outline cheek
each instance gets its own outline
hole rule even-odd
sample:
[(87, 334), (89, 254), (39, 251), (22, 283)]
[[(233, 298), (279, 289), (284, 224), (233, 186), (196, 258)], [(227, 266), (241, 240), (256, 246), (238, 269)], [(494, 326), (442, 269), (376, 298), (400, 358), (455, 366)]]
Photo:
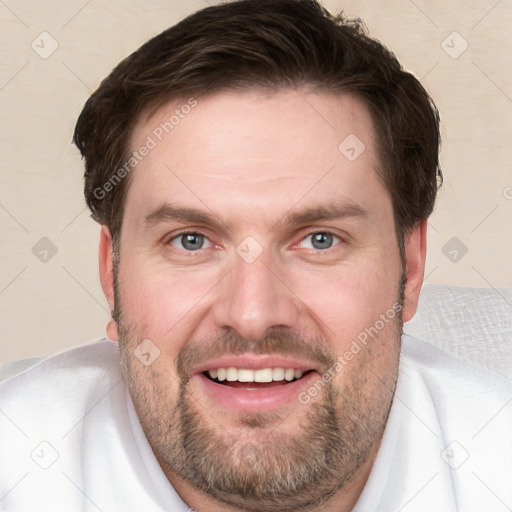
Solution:
[(138, 264), (136, 258), (128, 259), (127, 263), (120, 268), (120, 290), (122, 311), (131, 324), (137, 327), (141, 336), (156, 340), (167, 347), (172, 339), (181, 339), (188, 335), (187, 326), (192, 325), (192, 321), (201, 311), (201, 300), (211, 287), (212, 276), (204, 273), (200, 274), (188, 272), (187, 269), (169, 269), (168, 264), (148, 266), (142, 263)]
[(399, 294), (399, 285), (400, 273), (398, 264), (392, 267), (381, 263), (377, 265), (348, 265), (337, 270), (315, 275), (304, 274), (296, 278), (297, 288), (297, 294), (307, 305), (312, 314), (318, 317), (319, 323), (327, 339), (333, 340), (333, 347), (337, 353), (343, 353), (359, 335), (374, 327), (381, 317), (387, 313), (388, 323), (383, 327), (379, 321), (378, 326), (383, 332), (387, 332), (390, 317), (396, 317), (397, 302)]

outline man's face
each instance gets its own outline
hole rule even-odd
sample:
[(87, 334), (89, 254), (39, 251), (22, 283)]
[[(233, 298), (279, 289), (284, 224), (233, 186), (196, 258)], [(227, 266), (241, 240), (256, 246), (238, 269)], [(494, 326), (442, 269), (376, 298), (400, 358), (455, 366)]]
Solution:
[(118, 329), (123, 370), (142, 425), (155, 454), (171, 482), (181, 480), (227, 504), (249, 510), (295, 510), (298, 505), (324, 501), (363, 467), (378, 446), (392, 399), (398, 362), (401, 321), (402, 266), (396, 238), (391, 200), (376, 171), (380, 164), (373, 121), (364, 104), (351, 95), (317, 94), (287, 90), (271, 93), (256, 90), (243, 93), (225, 92), (197, 99), (197, 105), (159, 142), (152, 132), (186, 102), (172, 102), (136, 126), (132, 139), (132, 150), (146, 144), (148, 135), (158, 143), (134, 170), (125, 205), (117, 278)]

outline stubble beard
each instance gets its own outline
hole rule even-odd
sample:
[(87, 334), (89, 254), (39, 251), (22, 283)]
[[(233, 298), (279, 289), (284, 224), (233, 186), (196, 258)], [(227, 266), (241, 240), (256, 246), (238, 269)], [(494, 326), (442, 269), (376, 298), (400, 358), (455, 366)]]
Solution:
[[(277, 412), (246, 414), (240, 417), (240, 426), (235, 433), (227, 431), (206, 412), (200, 398), (189, 390), (190, 380), (184, 377), (180, 380), (178, 397), (175, 401), (169, 395), (170, 372), (157, 363), (145, 368), (133, 355), (133, 351), (142, 340), (133, 329), (119, 321), (121, 367), (142, 427), (157, 458), (166, 474), (173, 473), (210, 497), (236, 510), (251, 512), (272, 511), (287, 512), (312, 509), (327, 501), (343, 487), (364, 463), (380, 439), (386, 423), (394, 392), (398, 367), (399, 342), (402, 324), (401, 320), (394, 322), (393, 335), (386, 340), (376, 338), (341, 371), (345, 372), (343, 390), (338, 390), (332, 382), (325, 384), (320, 399), (302, 406), (296, 432), (292, 437), (280, 431), (279, 426), (288, 417)], [(389, 350), (389, 342), (397, 346), (396, 367), (388, 372), (386, 383), (371, 373), (378, 351)]]

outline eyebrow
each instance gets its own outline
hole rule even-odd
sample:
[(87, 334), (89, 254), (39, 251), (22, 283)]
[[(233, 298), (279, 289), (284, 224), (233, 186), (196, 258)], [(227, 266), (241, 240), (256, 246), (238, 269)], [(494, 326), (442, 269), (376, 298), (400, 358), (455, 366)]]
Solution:
[(214, 214), (193, 208), (187, 207), (177, 207), (165, 202), (143, 218), (142, 224), (145, 229), (150, 229), (156, 225), (168, 221), (178, 221), (205, 225), (214, 228), (220, 228), (222, 224), (225, 228), (225, 223), (218, 219)]
[[(340, 203), (332, 203), (328, 205), (313, 206), (298, 212), (289, 212), (273, 224), (273, 228), (277, 225), (290, 225), (295, 226), (315, 222), (330, 220), (338, 220), (346, 218), (365, 219), (369, 216), (368, 211), (356, 203), (350, 202), (344, 202)], [(212, 213), (194, 208), (186, 207), (179, 207), (165, 202), (143, 218), (142, 225), (144, 229), (150, 229), (161, 223), (173, 221), (203, 225), (217, 230), (224, 229), (229, 229), (228, 225), (217, 216)]]
[(328, 220), (338, 220), (346, 218), (365, 219), (369, 216), (368, 211), (361, 206), (353, 202), (339, 202), (324, 206), (324, 205), (308, 208), (302, 211), (287, 214), (278, 222), (281, 224), (288, 224), (295, 225)]

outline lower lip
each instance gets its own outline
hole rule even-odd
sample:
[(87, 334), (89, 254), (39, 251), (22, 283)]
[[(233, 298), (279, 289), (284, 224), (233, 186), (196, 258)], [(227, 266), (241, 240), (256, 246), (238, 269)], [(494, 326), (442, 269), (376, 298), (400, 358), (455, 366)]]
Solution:
[(242, 388), (236, 388), (214, 382), (202, 374), (195, 375), (199, 385), (212, 400), (230, 411), (236, 410), (240, 412), (262, 412), (283, 407), (295, 402), (299, 403), (298, 397), (300, 393), (309, 387), (313, 381), (318, 379), (318, 373), (313, 371), (302, 377), (302, 378), (284, 385), (279, 385), (270, 388), (254, 389), (250, 390)]

